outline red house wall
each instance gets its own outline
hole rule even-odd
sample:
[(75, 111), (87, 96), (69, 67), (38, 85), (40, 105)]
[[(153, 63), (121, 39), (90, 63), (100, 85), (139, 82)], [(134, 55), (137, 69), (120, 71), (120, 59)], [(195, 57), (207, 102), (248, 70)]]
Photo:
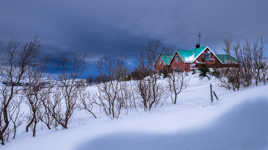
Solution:
[[(155, 64), (155, 71), (157, 71), (157, 72), (165, 69), (167, 67), (163, 64), (165, 63), (161, 60), (160, 56), (159, 56)], [(159, 63), (160, 60), (161, 63)]]
[(202, 60), (204, 56), (204, 53), (208, 52), (210, 50), (207, 48), (194, 62), (196, 65), (197, 61), (200, 62), (207, 64), (208, 66), (219, 65), (221, 64), (219, 60), (217, 58), (213, 53), (210, 53), (210, 60), (208, 61), (204, 61)]
[[(185, 64), (180, 56), (176, 53), (172, 60), (171, 59), (171, 63), (169, 68), (172, 70), (179, 70), (184, 72), (185, 71), (186, 71), (187, 64)], [(176, 59), (175, 59), (178, 55), (180, 59), (178, 60), (180, 61), (176, 61)]]

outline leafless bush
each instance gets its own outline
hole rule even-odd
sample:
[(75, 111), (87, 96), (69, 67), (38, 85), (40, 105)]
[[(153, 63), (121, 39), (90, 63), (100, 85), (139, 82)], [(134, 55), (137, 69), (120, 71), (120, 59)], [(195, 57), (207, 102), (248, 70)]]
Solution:
[(56, 126), (59, 125), (64, 128), (68, 128), (69, 124), (69, 122), (75, 110), (76, 110), (79, 97), (79, 92), (80, 90), (84, 85), (79, 82), (80, 80), (76, 79), (80, 76), (84, 69), (84, 56), (82, 55), (73, 55), (73, 57), (69, 58), (67, 58), (63, 57), (62, 59), (58, 69), (60, 70), (57, 75), (58, 80), (52, 92), (52, 100), (50, 101), (46, 101), (45, 106), (50, 114), (56, 122)]
[[(267, 65), (264, 60), (263, 57), (264, 45), (263, 38), (260, 39), (253, 43), (247, 41), (241, 45), (241, 43), (237, 43), (232, 47), (230, 42), (226, 41), (225, 42), (225, 50), (227, 54), (229, 53), (234, 54), (240, 66), (239, 68), (231, 69), (226, 69), (226, 70), (223, 75), (224, 75), (226, 79), (222, 79), (222, 85), (225, 87), (230, 88), (228, 89), (238, 90), (242, 87), (247, 87), (251, 86), (254, 81), (256, 86), (261, 82), (266, 83), (265, 79), (267, 75)], [(231, 85), (226, 85), (229, 84)]]
[(90, 114), (88, 115), (95, 117), (93, 118), (97, 119), (97, 117), (93, 111), (94, 105), (99, 105), (91, 94), (84, 89), (83, 90), (79, 90), (79, 97), (80, 101), (79, 108), (82, 110), (84, 110)]
[(12, 138), (15, 139), (17, 132), (17, 128), (22, 125), (24, 116), (23, 113), (22, 111), (21, 113), (21, 107), (20, 109), (22, 101), (21, 99), (16, 99), (15, 101), (14, 99), (10, 105), (11, 106), (9, 112), (9, 117), (11, 121), (12, 125), (11, 131), (13, 132)]
[(135, 110), (136, 106), (136, 103), (134, 89), (134, 83), (131, 81), (127, 81), (129, 82), (120, 82), (119, 87), (119, 99), (124, 102), (123, 108), (128, 112), (129, 110), (134, 108)]
[(240, 68), (229, 68), (225, 69), (221, 69), (220, 72), (221, 75), (220, 75), (219, 79), (221, 83), (221, 87), (223, 87), (230, 90), (236, 91), (240, 89), (241, 87), (242, 80), (241, 77)]
[(142, 50), (138, 58), (139, 63), (137, 69), (136, 67), (137, 81), (135, 87), (137, 94), (141, 97), (142, 103), (143, 106), (145, 111), (150, 111), (154, 106), (158, 105), (164, 90), (163, 89), (163, 88), (158, 81), (159, 81), (159, 76), (153, 71), (154, 67), (154, 62), (156, 58), (160, 53), (162, 45), (160, 41), (150, 41), (146, 47)]
[[(23, 47), (20, 47), (18, 43), (14, 42), (10, 43), (5, 54), (5, 59), (3, 64), (1, 64), (1, 75), (3, 84), (0, 89), (1, 93), (0, 120), (0, 136), (1, 144), (4, 145), (6, 140), (8, 140), (8, 133), (11, 129), (10, 125), (11, 123), (10, 114), (11, 104), (14, 99), (14, 97), (18, 94), (21, 89), (21, 82), (24, 78), (25, 77), (25, 73), (30, 66), (32, 66), (33, 63), (36, 57), (37, 51), (40, 46), (39, 41), (34, 40), (34, 41), (27, 42)], [(19, 108), (14, 107), (17, 109)]]
[[(267, 71), (266, 73), (267, 69), (267, 65), (263, 57), (264, 49), (264, 42), (262, 37), (260, 40), (260, 41), (255, 42), (253, 46), (253, 65), (254, 71), (255, 85), (257, 86), (262, 80), (262, 78), (265, 78)], [(266, 82), (265, 80), (264, 83)]]
[(129, 89), (128, 85), (125, 81), (128, 75), (128, 70), (123, 60), (118, 58), (104, 57), (98, 61), (98, 70), (100, 75), (102, 76), (106, 76), (108, 78), (101, 83), (97, 85), (97, 89), (98, 89), (97, 93), (95, 96), (98, 102), (102, 107), (106, 115), (113, 119), (115, 118), (119, 118), (122, 109), (128, 110), (130, 106), (134, 104), (131, 100), (132, 100), (132, 93)]
[(39, 119), (42, 123), (46, 125), (46, 126), (50, 131), (52, 128), (53, 127), (57, 128), (57, 124), (52, 116), (50, 109), (51, 109), (52, 101), (52, 95), (53, 85), (49, 84), (44, 88), (42, 89), (41, 94), (40, 92), (42, 98), (41, 99), (41, 106), (42, 104), (39, 114), (40, 112)]
[(63, 128), (67, 129), (69, 124), (69, 121), (76, 107), (77, 101), (77, 96), (78, 98), (77, 92), (72, 89), (72, 88), (68, 86), (63, 88), (61, 87), (57, 87), (53, 92), (53, 102), (51, 103), (50, 110), (52, 116), (58, 124), (62, 126)]
[(32, 136), (35, 137), (37, 132), (36, 129), (38, 124), (42, 119), (43, 115), (42, 117), (41, 111), (45, 108), (42, 108), (42, 101), (44, 101), (48, 98), (46, 94), (45, 94), (47, 89), (46, 89), (45, 85), (41, 84), (45, 82), (43, 79), (43, 73), (39, 72), (41, 71), (36, 69), (38, 68), (33, 68), (27, 72), (27, 76), (26, 78), (28, 82), (29, 83), (25, 86), (24, 87), (24, 93), (26, 98), (26, 102), (29, 107), (30, 112), (28, 118), (29, 118), (28, 122), (26, 126), (26, 132), (28, 132), (30, 127), (32, 128)]
[(171, 99), (173, 104), (176, 104), (177, 102), (177, 98), (180, 93), (186, 88), (186, 83), (185, 78), (183, 73), (181, 73), (171, 72), (168, 76), (168, 83), (170, 94)]
[(137, 86), (136, 84), (137, 89), (136, 90), (138, 94), (141, 98), (143, 106), (145, 111), (149, 111), (155, 106), (158, 104), (159, 104), (161, 98), (164, 91), (163, 88), (158, 81), (158, 75), (156, 74), (152, 74), (152, 75), (145, 78), (137, 81)]
[(106, 115), (112, 118), (112, 119), (117, 118), (119, 118), (121, 112), (122, 106), (123, 108), (124, 102), (119, 97), (119, 81), (115, 81), (117, 80), (113, 81), (108, 81), (97, 85), (98, 90), (97, 94), (97, 98), (101, 105)]
[(168, 48), (163, 48), (163, 46), (161, 42), (162, 41), (156, 40), (151, 40), (153, 41), (149, 41), (147, 45), (144, 48), (142, 52), (143, 57), (145, 58), (145, 62), (146, 68), (152, 70), (153, 72), (154, 68), (154, 64), (156, 59), (161, 52), (161, 51), (168, 50)]

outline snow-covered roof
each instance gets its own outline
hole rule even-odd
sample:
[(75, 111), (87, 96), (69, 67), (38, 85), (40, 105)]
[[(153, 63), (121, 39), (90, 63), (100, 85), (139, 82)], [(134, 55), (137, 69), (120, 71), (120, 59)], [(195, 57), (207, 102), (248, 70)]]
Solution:
[(165, 65), (169, 65), (173, 57), (173, 55), (160, 55), (160, 57), (164, 63)]
[(193, 63), (201, 54), (207, 47), (202, 46), (202, 47), (192, 49), (188, 50), (177, 50), (177, 53), (180, 55), (184, 62), (189, 63)]

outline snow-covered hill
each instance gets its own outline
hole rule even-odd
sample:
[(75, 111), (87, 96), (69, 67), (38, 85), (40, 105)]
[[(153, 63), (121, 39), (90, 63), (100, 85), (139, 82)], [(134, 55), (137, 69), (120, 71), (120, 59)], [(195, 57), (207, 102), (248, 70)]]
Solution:
[[(231, 92), (218, 86), (216, 79), (209, 80), (205, 79), (201, 80), (196, 76), (188, 76), (190, 82), (188, 87), (179, 97), (178, 104), (174, 105), (170, 104), (156, 108), (151, 112), (143, 112), (138, 110), (127, 114), (123, 114), (118, 120), (111, 120), (103, 116), (96, 120), (81, 116), (77, 113), (72, 122), (76, 124), (70, 129), (50, 132), (46, 131), (42, 132), (35, 138), (22, 134), (15, 140), (2, 147), (3, 150), (70, 150), (110, 150), (114, 149), (119, 150), (174, 150), (243, 150), (263, 150), (268, 149), (268, 86), (261, 86), (242, 90), (239, 92)], [(209, 92), (209, 83), (212, 82), (216, 92), (221, 99), (212, 104), (210, 103)], [(163, 78), (163, 84), (166, 84)], [(93, 91), (95, 87), (91, 87)]]

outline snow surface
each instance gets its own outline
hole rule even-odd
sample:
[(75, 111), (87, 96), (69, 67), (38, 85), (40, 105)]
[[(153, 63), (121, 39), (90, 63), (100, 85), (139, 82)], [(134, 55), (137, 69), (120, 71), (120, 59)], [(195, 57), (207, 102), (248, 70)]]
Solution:
[[(235, 92), (228, 91), (218, 86), (216, 79), (209, 80), (205, 79), (201, 80), (195, 76), (189, 75), (187, 78), (190, 82), (187, 89), (179, 96), (178, 105), (164, 105), (155, 109), (151, 112), (143, 112), (138, 110), (121, 116), (119, 120), (110, 120), (103, 116), (96, 120), (90, 119), (85, 115), (80, 116), (77, 114), (71, 122), (76, 124), (70, 129), (57, 131), (45, 131), (38, 134), (36, 138), (33, 138), (29, 135), (25, 136), (23, 132), (19, 135), (17, 139), (0, 148), (2, 150), (85, 150), (110, 150), (114, 149), (119, 150), (171, 150), (175, 149), (184, 150), (263, 150), (268, 149), (268, 86), (262, 86)], [(209, 91), (209, 83), (213, 83), (214, 89), (220, 98), (220, 101), (216, 101), (214, 104), (210, 104)], [(163, 85), (167, 83), (162, 79)], [(168, 97), (164, 98), (169, 102)], [(91, 90), (96, 90), (93, 86)]]
[(195, 54), (193, 53), (191, 56), (185, 57), (185, 62), (189, 63), (194, 62), (195, 58)]

